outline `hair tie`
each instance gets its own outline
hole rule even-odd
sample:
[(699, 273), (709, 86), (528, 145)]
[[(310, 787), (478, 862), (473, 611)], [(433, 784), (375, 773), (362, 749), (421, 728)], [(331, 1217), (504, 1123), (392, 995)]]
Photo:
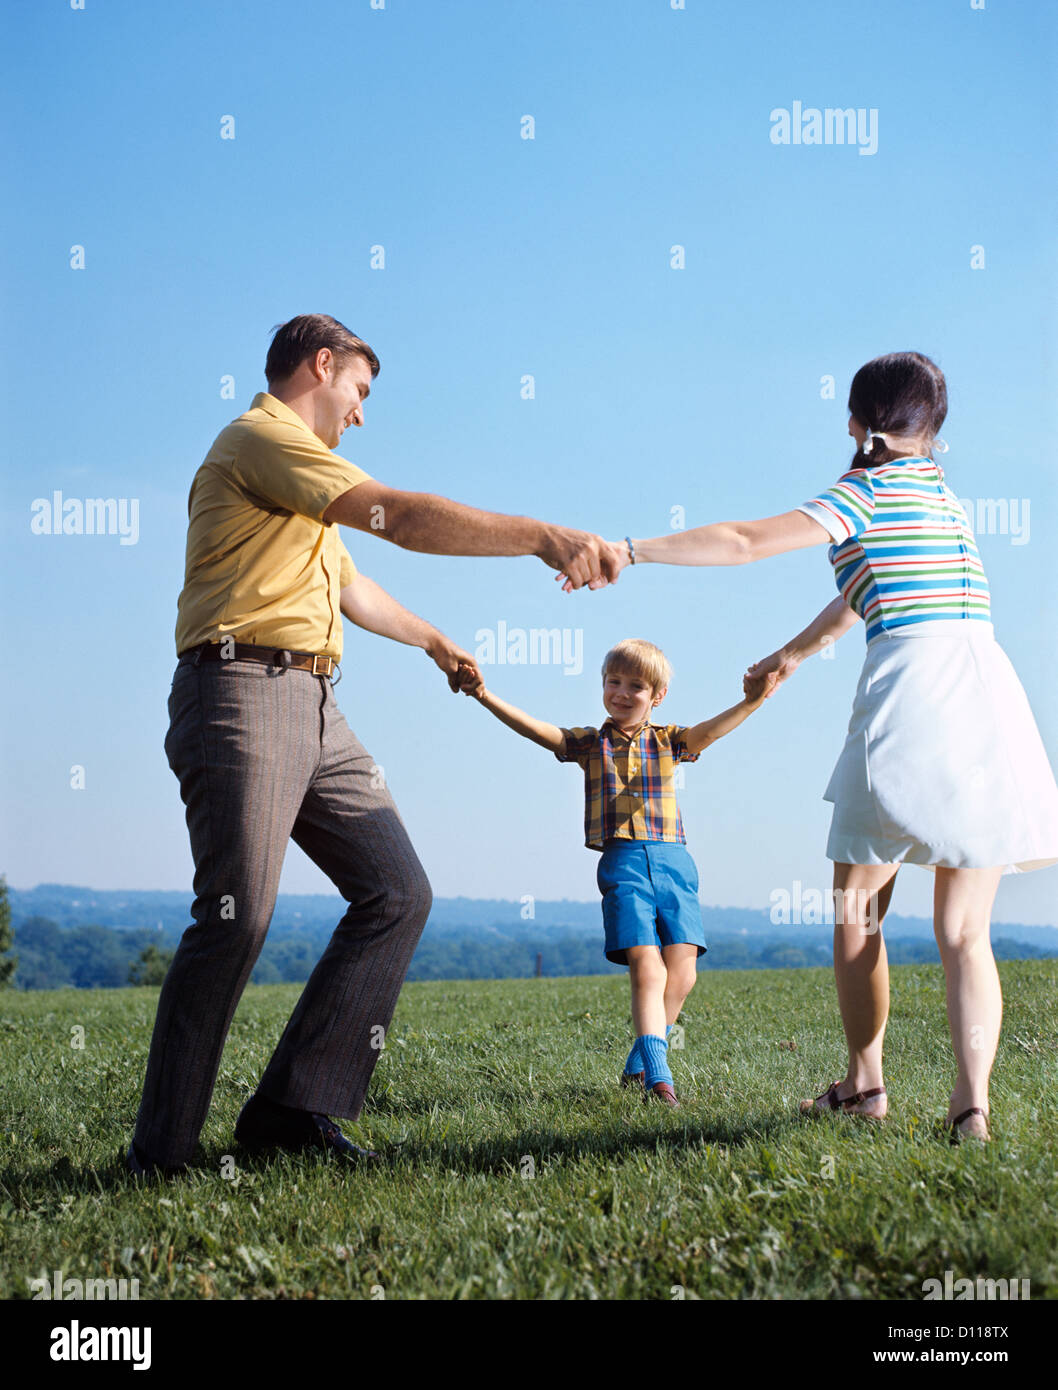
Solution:
[(867, 456), (872, 452), (874, 439), (880, 439), (885, 446), (887, 446), (887, 436), (882, 432), (875, 432), (868, 426), (864, 443), (862, 447), (862, 453)]

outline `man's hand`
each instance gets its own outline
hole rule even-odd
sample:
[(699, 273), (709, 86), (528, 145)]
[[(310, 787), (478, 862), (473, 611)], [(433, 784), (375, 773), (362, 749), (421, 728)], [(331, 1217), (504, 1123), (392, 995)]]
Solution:
[(460, 672), (465, 669), (473, 673), (477, 680), (483, 684), (481, 674), (473, 657), (448, 639), (444, 634), (439, 633), (426, 648), (427, 653), (447, 678), (450, 690), (454, 693), (458, 693), (461, 687), (460, 680)]
[(555, 582), (565, 580), (562, 586), (566, 592), (586, 586), (592, 589), (602, 588), (616, 580), (620, 567), (611, 546), (599, 536), (586, 532), (560, 527), (548, 527), (544, 543), (535, 553), (546, 564), (559, 571)]
[[(604, 587), (609, 583), (616, 583), (621, 570), (631, 562), (627, 543), (623, 541), (615, 543), (603, 541), (600, 556), (600, 577), (589, 580), (587, 587), (592, 590)], [(578, 586), (572, 582), (572, 577), (567, 573), (561, 573), (556, 576), (556, 582), (562, 582), (563, 591), (568, 593)]]

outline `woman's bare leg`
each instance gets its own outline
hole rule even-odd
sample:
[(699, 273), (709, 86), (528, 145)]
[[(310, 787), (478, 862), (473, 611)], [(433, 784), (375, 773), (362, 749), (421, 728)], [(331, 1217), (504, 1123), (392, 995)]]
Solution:
[[(1002, 1013), (1000, 984), (989, 937), (990, 916), (1002, 868), (954, 869), (937, 867), (934, 901), (935, 932), (945, 972), (948, 1018), (957, 1067), (957, 1080), (950, 1099), (947, 1121), (975, 1106), (987, 1112), (989, 1079), (998, 1044)], [(971, 1116), (959, 1127), (962, 1133), (987, 1139), (989, 1129), (983, 1116)]]
[[(849, 1051), (848, 1069), (844, 1080), (838, 1085), (838, 1099), (883, 1086), (882, 1049), (889, 1008), (889, 981), (887, 957), (881, 927), (890, 901), (899, 865), (853, 865), (834, 863), (835, 916), (834, 963), (838, 1000)], [(880, 1118), (887, 1112), (886, 1096), (876, 1096), (857, 1105), (850, 1111)], [(815, 1105), (826, 1111), (830, 1107), (820, 1099)]]

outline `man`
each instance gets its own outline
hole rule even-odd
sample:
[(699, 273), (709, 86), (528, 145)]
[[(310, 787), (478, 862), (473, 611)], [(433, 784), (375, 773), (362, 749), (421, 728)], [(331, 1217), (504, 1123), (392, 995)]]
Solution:
[(274, 907), (287, 840), (292, 838), (335, 884), (348, 905), (236, 1127), (236, 1139), (252, 1147), (323, 1147), (353, 1159), (363, 1157), (330, 1117), (357, 1119), (400, 988), (431, 906), (431, 888), (377, 767), (349, 729), (336, 704), (330, 684), (342, 653), (341, 615), (367, 630), (424, 649), (457, 691), (460, 662), (475, 665), (469, 655), (358, 572), (334, 525), (335, 521), (413, 550), (448, 555), (536, 555), (578, 586), (600, 587), (616, 576), (616, 559), (601, 538), (535, 520), (480, 511), (437, 496), (390, 489), (332, 452), (351, 423), (362, 427), (364, 405), (380, 364), (369, 346), (328, 315), (301, 315), (276, 330), (265, 365), (268, 390), (218, 436), (191, 485), (185, 576), (176, 629), (178, 663), (169, 700), (168, 761), (180, 783), (195, 864), (193, 923), (184, 934), (162, 988), (128, 1168), (138, 1175), (168, 1174), (187, 1166), (204, 1123), (232, 1016), (264, 942)]

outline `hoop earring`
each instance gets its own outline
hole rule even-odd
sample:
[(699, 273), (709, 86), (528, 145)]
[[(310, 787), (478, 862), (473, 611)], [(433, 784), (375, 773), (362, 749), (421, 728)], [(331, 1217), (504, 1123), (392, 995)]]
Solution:
[(938, 436), (933, 442), (933, 448), (938, 452), (942, 454), (949, 452), (949, 446), (946, 441)]

